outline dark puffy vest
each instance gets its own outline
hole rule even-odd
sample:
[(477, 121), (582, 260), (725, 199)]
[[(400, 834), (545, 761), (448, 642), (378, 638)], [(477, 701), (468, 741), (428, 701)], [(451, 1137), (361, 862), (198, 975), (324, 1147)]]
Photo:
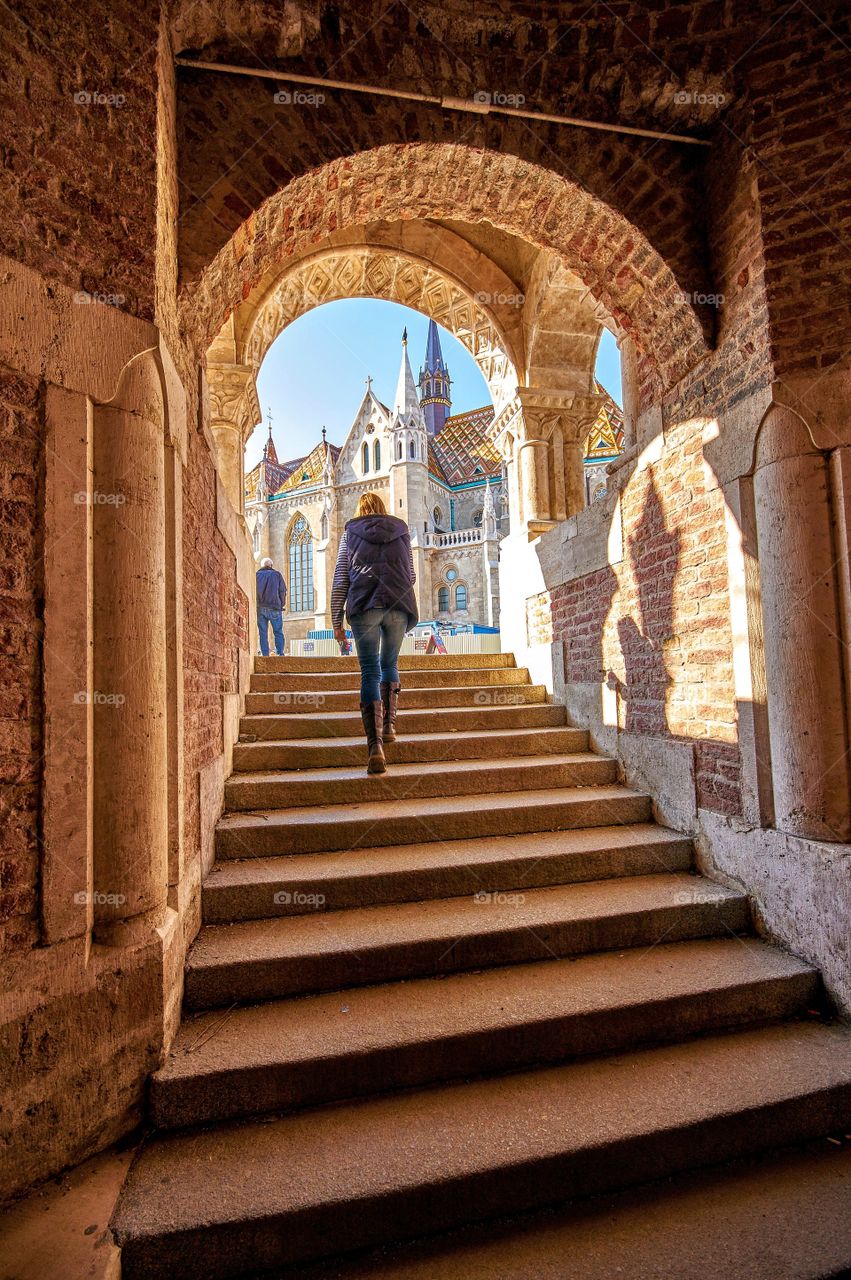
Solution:
[(372, 608), (401, 609), (409, 615), (408, 630), (418, 622), (418, 611), (411, 578), (410, 537), (406, 523), (392, 515), (358, 517), (348, 522), (346, 528), (350, 582), (346, 605), (346, 613), (350, 619)]

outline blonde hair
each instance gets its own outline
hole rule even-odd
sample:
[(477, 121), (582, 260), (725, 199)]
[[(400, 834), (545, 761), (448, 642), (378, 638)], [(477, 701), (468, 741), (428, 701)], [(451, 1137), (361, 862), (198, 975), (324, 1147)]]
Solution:
[(384, 502), (378, 494), (372, 492), (368, 492), (361, 495), (358, 501), (355, 513), (355, 518), (370, 515), (385, 515), (387, 514)]

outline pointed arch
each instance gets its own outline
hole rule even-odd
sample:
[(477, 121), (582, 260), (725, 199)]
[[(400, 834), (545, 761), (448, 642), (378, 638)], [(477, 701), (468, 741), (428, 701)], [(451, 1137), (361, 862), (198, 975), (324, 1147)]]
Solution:
[(301, 512), (297, 512), (290, 523), (287, 533), (287, 560), (289, 576), (288, 585), (288, 607), (291, 612), (310, 612), (315, 608), (314, 585), (314, 542), (308, 521)]

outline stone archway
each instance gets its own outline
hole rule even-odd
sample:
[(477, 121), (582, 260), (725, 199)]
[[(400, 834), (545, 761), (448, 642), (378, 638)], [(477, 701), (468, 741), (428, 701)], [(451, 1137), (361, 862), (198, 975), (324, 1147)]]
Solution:
[(281, 276), (256, 308), (249, 310), (242, 336), (242, 359), (257, 370), (272, 343), (288, 325), (313, 308), (342, 298), (367, 297), (399, 302), (434, 319), (460, 340), (477, 362), (497, 408), (514, 393), (519, 377), (511, 346), (485, 305), (456, 279), (422, 259), (400, 251), (365, 245), (326, 250), (311, 256)]
[(206, 350), (228, 317), (274, 269), (303, 256), (325, 238), (353, 227), (398, 220), (461, 221), (492, 226), (557, 255), (576, 274), (619, 325), (634, 338), (640, 357), (640, 382), (644, 397), (672, 386), (710, 351), (708, 335), (693, 304), (671, 269), (649, 242), (623, 215), (563, 176), (507, 155), (457, 145), (428, 143), (386, 146), (328, 163), (290, 183), (255, 211), (182, 296), (183, 320), (199, 354)]

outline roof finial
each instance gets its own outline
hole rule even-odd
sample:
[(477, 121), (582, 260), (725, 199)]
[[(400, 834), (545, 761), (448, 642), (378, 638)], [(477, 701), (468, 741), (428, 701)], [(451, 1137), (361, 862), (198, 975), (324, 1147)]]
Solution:
[(267, 408), (267, 417), (269, 437), (271, 438), (272, 432), (272, 415), (271, 408)]
[(371, 393), (371, 387), (373, 382), (373, 378), (369, 374), (365, 380), (366, 387), (367, 389), (367, 393)]
[(323, 444), (327, 443), (326, 442), (326, 428), (323, 424), (321, 431)]
[(407, 328), (406, 325), (403, 330), (402, 341), (402, 346), (407, 346), (408, 339)]

